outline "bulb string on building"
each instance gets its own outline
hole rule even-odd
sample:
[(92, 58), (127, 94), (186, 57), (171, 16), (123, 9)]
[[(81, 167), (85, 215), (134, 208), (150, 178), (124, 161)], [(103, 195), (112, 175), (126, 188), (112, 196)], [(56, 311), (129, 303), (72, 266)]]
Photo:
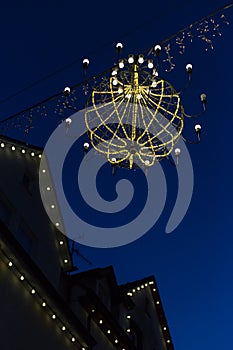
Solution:
[[(130, 288), (126, 290), (126, 296), (132, 298), (139, 293), (140, 293), (145, 290), (149, 289), (153, 297), (154, 303), (157, 310), (157, 314), (159, 315), (160, 325), (166, 345), (167, 350), (172, 349), (173, 349), (173, 347), (170, 334), (168, 328), (167, 322), (164, 315), (162, 311), (161, 301), (158, 293), (158, 289), (156, 285), (154, 280), (147, 280), (149, 281), (144, 281), (144, 283), (140, 283), (140, 284), (133, 283), (133, 287)], [(132, 317), (132, 315), (128, 314), (126, 314), (126, 317), (129, 321)]]
[[(27, 157), (34, 158), (36, 162), (37, 159), (41, 160), (42, 156), (42, 154), (41, 150), (34, 149), (30, 147), (29, 149), (27, 145), (23, 146), (18, 144), (14, 144), (11, 142), (4, 139), (0, 139), (0, 152), (3, 151), (19, 152), (23, 157)], [(62, 262), (64, 267), (70, 263), (70, 260), (68, 256), (63, 251), (63, 247), (66, 247), (62, 233), (61, 234), (60, 229), (57, 234), (57, 244), (60, 250), (60, 254), (62, 255)], [(58, 207), (54, 200), (49, 200), (50, 208), (52, 212), (56, 213), (58, 220), (55, 220), (55, 226), (58, 228), (60, 225), (60, 221), (59, 216), (57, 211)], [(45, 188), (46, 193), (52, 193), (53, 189), (51, 182), (49, 182)], [(43, 168), (42, 171), (41, 169), (43, 175), (47, 174), (47, 170)]]
[(40, 306), (42, 311), (43, 309), (50, 319), (55, 322), (56, 326), (61, 330), (61, 334), (64, 334), (77, 349), (82, 350), (88, 350), (87, 345), (81, 344), (76, 335), (75, 337), (76, 332), (69, 323), (69, 321), (63, 319), (58, 309), (49, 302), (50, 297), (46, 296), (46, 290), (42, 296), (42, 294), (40, 286), (36, 287), (37, 283), (32, 281), (32, 277), (29, 277), (29, 273), (23, 268), (18, 265), (14, 258), (6, 252), (4, 248), (0, 244), (0, 253), (1, 259), (9, 269), (16, 277), (22, 284), (23, 288), (25, 288), (28, 292), (36, 301)]

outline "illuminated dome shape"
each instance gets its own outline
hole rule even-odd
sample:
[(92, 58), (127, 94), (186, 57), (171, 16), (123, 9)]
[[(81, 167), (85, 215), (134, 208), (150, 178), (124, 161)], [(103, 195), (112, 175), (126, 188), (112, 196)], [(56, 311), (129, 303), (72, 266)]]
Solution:
[[(91, 95), (87, 101), (87, 107), (85, 115), (85, 121), (91, 144), (96, 150), (106, 156), (107, 160), (114, 165), (125, 166), (131, 169), (136, 165), (146, 167), (151, 166), (157, 161), (169, 156), (178, 140), (182, 132), (183, 126), (184, 114), (179, 95), (170, 83), (160, 78), (155, 74), (135, 63), (134, 63), (123, 69), (118, 71), (117, 75), (112, 76), (108, 79), (103, 79), (93, 90)], [(99, 122), (96, 128), (96, 118)]]

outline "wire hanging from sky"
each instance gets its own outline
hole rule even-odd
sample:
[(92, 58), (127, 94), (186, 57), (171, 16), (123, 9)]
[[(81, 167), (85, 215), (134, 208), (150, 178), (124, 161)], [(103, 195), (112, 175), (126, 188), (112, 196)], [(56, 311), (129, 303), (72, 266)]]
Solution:
[[(15, 93), (0, 101), (0, 105), (7, 101), (36, 85), (46, 80), (64, 70), (70, 67), (81, 60), (77, 59), (76, 60), (66, 65), (50, 74), (43, 78), (35, 82)], [(193, 26), (204, 20), (209, 18), (212, 16), (233, 6), (233, 2), (232, 2), (218, 9), (204, 17), (181, 29), (174, 34), (159, 42), (163, 44), (171, 40), (179, 34), (187, 29), (191, 26)], [(54, 99), (62, 94), (62, 92), (59, 92), (33, 105), (2, 120), (0, 120), (0, 124), (5, 122), (18, 116), (19, 115), (29, 111), (45, 103)], [(90, 81), (95, 78), (100, 76), (110, 71), (112, 67), (102, 72), (80, 82), (70, 88), (76, 88)], [(98, 53), (101, 48), (97, 49), (99, 50), (92, 51), (92, 55)], [(110, 45), (110, 43), (106, 43), (102, 48), (104, 48)], [(148, 22), (146, 24), (138, 26), (137, 29), (144, 27)], [(129, 33), (123, 36), (128, 36), (133, 32), (127, 32)], [(145, 51), (150, 53), (151, 48)], [(111, 44), (112, 46), (112, 41)]]
[[(0, 105), (1, 105), (10, 100), (16, 97), (26, 91), (27, 91), (41, 83), (51, 78), (68, 69), (78, 63), (80, 63), (80, 58), (78, 58), (56, 70), (52, 72), (40, 79), (33, 82), (19, 90), (15, 92), (0, 100)], [(165, 12), (163, 13), (158, 15), (145, 22), (141, 23), (132, 29), (132, 30), (125, 33), (121, 35), (118, 39), (119, 40), (123, 40), (125, 39), (136, 32), (140, 30), (142, 30), (151, 23), (164, 16)], [(111, 46), (112, 46), (112, 41), (106, 43), (97, 49), (96, 50), (92, 50), (87, 53), (88, 56), (95, 55), (101, 52), (105, 49)], [(166, 14), (168, 14), (174, 10), (177, 6), (177, 2), (176, 4), (172, 4), (167, 10), (166, 8)], [(183, 5), (183, 2), (186, 4), (186, 1), (181, 1)]]

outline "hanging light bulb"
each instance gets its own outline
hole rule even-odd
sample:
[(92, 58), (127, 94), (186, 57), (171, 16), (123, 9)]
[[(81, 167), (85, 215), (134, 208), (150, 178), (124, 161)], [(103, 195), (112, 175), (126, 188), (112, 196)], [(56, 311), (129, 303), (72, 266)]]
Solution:
[(198, 138), (198, 141), (200, 141), (201, 127), (201, 125), (200, 124), (196, 124), (195, 126), (195, 130)]
[(205, 111), (206, 107), (207, 99), (206, 94), (202, 93), (200, 96), (201, 101), (204, 109)]
[(85, 58), (84, 60), (83, 58), (83, 67), (85, 71), (88, 67), (89, 65), (89, 59)]
[(121, 58), (118, 62), (119, 67), (120, 69), (124, 68), (124, 60), (122, 59)]
[(70, 95), (71, 91), (70, 86), (69, 88), (68, 86), (64, 88), (63, 92), (66, 97), (68, 97)]
[(175, 152), (176, 159), (177, 165), (178, 163), (178, 159), (181, 153), (181, 152), (180, 148), (176, 148), (174, 152)]
[(138, 63), (141, 64), (144, 62), (144, 56), (141, 54), (139, 54), (138, 59)]
[(112, 74), (113, 76), (117, 75), (118, 70), (117, 67), (114, 67), (112, 70)]
[(148, 62), (148, 68), (151, 69), (154, 67), (153, 60), (149, 59)]
[(118, 80), (117, 79), (113, 79), (113, 81), (112, 82), (114, 86), (118, 85)]
[(191, 74), (192, 72), (192, 67), (193, 69), (192, 64), (191, 65), (190, 63), (186, 65), (186, 70), (188, 74)]
[(154, 76), (158, 76), (158, 72), (156, 68), (154, 68), (152, 73)]
[(84, 149), (88, 150), (90, 145), (88, 144), (90, 143), (86, 142), (83, 144)]
[(65, 121), (66, 123), (66, 127), (70, 127), (71, 123), (72, 123), (72, 119), (71, 118), (67, 118)]
[(83, 147), (83, 151), (85, 156), (88, 150), (89, 150), (90, 144), (88, 142), (84, 142)]
[(119, 41), (116, 45), (116, 48), (118, 55), (121, 53), (123, 46), (124, 45), (120, 42)]
[(159, 56), (161, 51), (161, 46), (159, 45), (155, 45), (154, 49), (156, 56)]
[(134, 63), (134, 55), (132, 54), (131, 53), (128, 57), (128, 63), (130, 64)]

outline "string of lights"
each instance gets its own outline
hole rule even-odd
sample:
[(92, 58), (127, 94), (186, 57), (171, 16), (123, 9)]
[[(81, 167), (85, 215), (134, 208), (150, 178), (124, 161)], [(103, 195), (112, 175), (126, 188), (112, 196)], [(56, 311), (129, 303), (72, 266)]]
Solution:
[[(142, 281), (139, 282), (141, 283), (134, 282), (130, 287), (126, 284), (126, 290), (127, 288), (126, 295), (131, 298), (132, 298), (136, 297), (137, 293), (141, 293), (142, 292), (148, 288), (152, 294), (157, 313), (159, 317), (161, 329), (166, 343), (166, 346), (168, 350), (172, 350), (173, 349), (173, 345), (165, 316), (162, 306), (160, 297), (158, 292), (158, 288), (154, 279), (150, 278), (151, 279), (146, 279)], [(131, 319), (132, 315), (125, 316), (129, 319)], [(129, 331), (130, 333), (130, 328)]]
[[(42, 155), (42, 150), (37, 148), (26, 145), (27, 144), (13, 142), (9, 139), (5, 138), (0, 138), (0, 152), (10, 152), (19, 154), (23, 157), (31, 157), (40, 162)], [(71, 261), (69, 255), (68, 257), (66, 252), (65, 254), (66, 249), (61, 249), (66, 247), (64, 237), (60, 231), (59, 229), (56, 234), (57, 244), (60, 249), (60, 251), (62, 258), (62, 263), (65, 270), (70, 268), (70, 265)], [(58, 206), (55, 201), (54, 201), (50, 203), (50, 207), (52, 211), (57, 212), (57, 208)], [(47, 191), (48, 192), (52, 191), (52, 187), (48, 184), (46, 192)], [(45, 176), (45, 174), (46, 170), (44, 168), (42, 171)], [(59, 222), (58, 221), (56, 227), (60, 226), (59, 225)]]
[(50, 297), (47, 295), (46, 291), (42, 291), (41, 286), (36, 285), (35, 277), (30, 276), (29, 272), (22, 267), (17, 260), (12, 257), (12, 254), (8, 253), (0, 244), (0, 258), (3, 262), (22, 284), (23, 288), (27, 290), (30, 295), (34, 298), (41, 308), (55, 324), (55, 326), (59, 328), (62, 334), (69, 339), (71, 343), (73, 343), (76, 348), (80, 350), (86, 350), (88, 349), (87, 345), (81, 343), (79, 339), (79, 335), (74, 335), (78, 332), (69, 323), (62, 314), (56, 306), (50, 301)]
[[(69, 117), (71, 108), (77, 111), (81, 109), (89, 92), (98, 85), (100, 81), (111, 75), (112, 67), (96, 75), (88, 78), (85, 76), (83, 81), (69, 87), (70, 92), (68, 97), (65, 90), (47, 98), (23, 110), (5, 118), (0, 121), (0, 134), (13, 136), (16, 131), (19, 138), (19, 133), (22, 132), (24, 137), (36, 130), (36, 124), (38, 120), (42, 123), (42, 121), (53, 120), (56, 125), (62, 121)], [(226, 10), (233, 6), (233, 2), (220, 8), (208, 15), (180, 30), (176, 33), (158, 43), (162, 48), (160, 56), (160, 65), (164, 65), (164, 71), (169, 72), (175, 68), (174, 54), (172, 52), (178, 48), (178, 53), (183, 54), (187, 45), (193, 42), (197, 38), (206, 45), (204, 47), (206, 51), (214, 48), (213, 39), (222, 36), (222, 24), (226, 25), (230, 23), (225, 14)], [(153, 47), (144, 53), (144, 56), (150, 59), (157, 55)], [(84, 71), (86, 63), (84, 59), (83, 63)]]

